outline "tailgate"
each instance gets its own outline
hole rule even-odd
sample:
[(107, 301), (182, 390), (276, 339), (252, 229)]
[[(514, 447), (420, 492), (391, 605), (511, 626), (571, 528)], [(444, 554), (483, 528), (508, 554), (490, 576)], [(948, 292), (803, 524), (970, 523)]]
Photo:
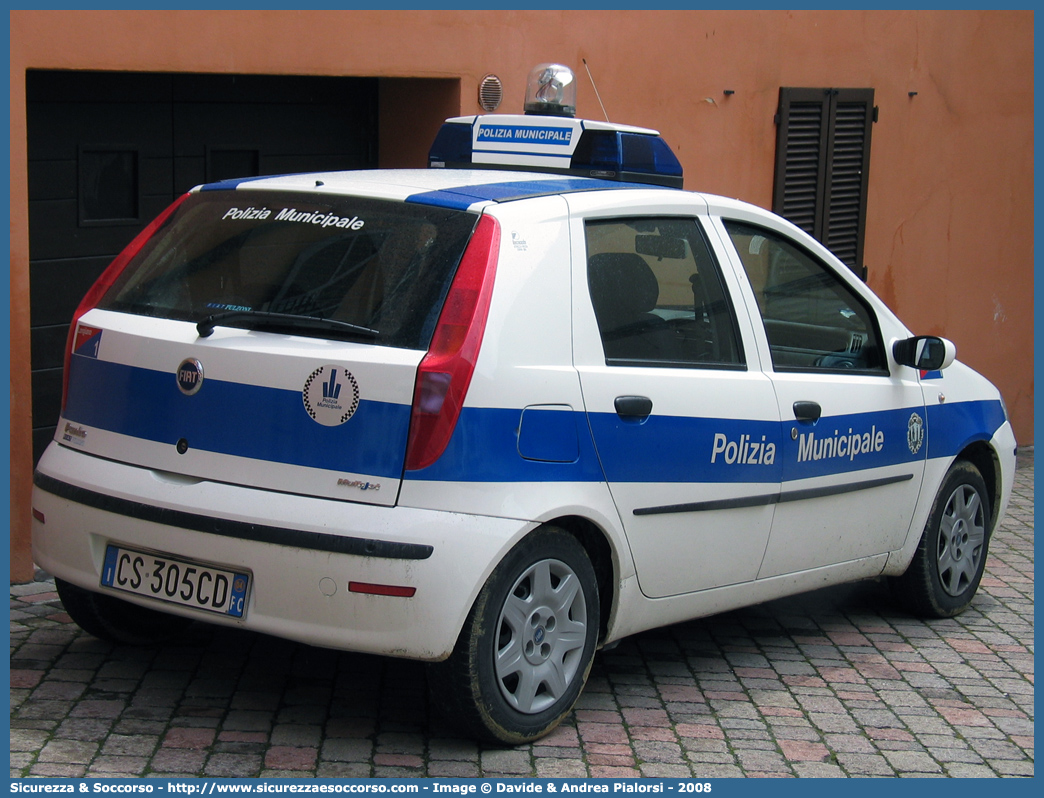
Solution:
[(478, 216), (454, 210), (350, 195), (217, 187), (187, 195), (153, 223), (105, 272), (78, 310), (68, 358), (66, 395), (56, 440), (95, 455), (156, 470), (170, 478), (205, 479), (279, 491), (387, 505), (395, 504), (405, 459), (418, 366), (427, 351), (440, 310)]
[(93, 309), (80, 320), (77, 336), (79, 345), (71, 359), (67, 404), (56, 435), (60, 442), (99, 456), (178, 475), (295, 493), (389, 505), (395, 503), (402, 474), (416, 371), (424, 352), (226, 328), (217, 329), (209, 338), (199, 338), (194, 324)]

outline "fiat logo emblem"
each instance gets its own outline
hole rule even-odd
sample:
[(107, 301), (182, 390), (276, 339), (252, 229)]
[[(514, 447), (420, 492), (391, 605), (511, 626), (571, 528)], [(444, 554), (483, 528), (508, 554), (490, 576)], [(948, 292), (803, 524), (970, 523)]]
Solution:
[(197, 360), (193, 358), (183, 360), (176, 371), (176, 379), (179, 390), (184, 394), (189, 396), (193, 395), (199, 391), (202, 385), (204, 377), (203, 368), (202, 364)]

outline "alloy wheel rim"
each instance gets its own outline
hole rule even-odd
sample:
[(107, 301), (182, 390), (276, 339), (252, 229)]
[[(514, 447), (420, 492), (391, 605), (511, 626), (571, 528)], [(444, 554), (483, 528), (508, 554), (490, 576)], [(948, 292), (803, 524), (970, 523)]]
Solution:
[(984, 511), (981, 499), (977, 491), (970, 485), (961, 485), (954, 490), (947, 502), (941, 519), (937, 555), (938, 571), (941, 584), (948, 595), (956, 597), (964, 593), (974, 581), (981, 563), (985, 533)]
[(578, 577), (571, 567), (559, 560), (542, 560), (529, 567), (516, 581), (506, 599), (497, 621), (494, 657), (495, 675), (499, 689), (510, 706), (523, 714), (536, 714), (548, 708), (565, 695), (574, 681), (582, 661), (588, 632), (586, 598)]

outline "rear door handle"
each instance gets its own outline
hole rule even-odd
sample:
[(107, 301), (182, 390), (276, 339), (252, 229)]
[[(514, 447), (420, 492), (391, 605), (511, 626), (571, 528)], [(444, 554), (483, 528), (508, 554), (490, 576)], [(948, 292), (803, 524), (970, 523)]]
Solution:
[(822, 412), (822, 408), (817, 402), (811, 401), (796, 401), (793, 405), (793, 410), (795, 417), (798, 421), (815, 423), (820, 419)]
[(614, 404), (617, 413), (621, 418), (631, 420), (646, 418), (652, 413), (653, 403), (650, 398), (642, 396), (620, 396), (615, 399)]

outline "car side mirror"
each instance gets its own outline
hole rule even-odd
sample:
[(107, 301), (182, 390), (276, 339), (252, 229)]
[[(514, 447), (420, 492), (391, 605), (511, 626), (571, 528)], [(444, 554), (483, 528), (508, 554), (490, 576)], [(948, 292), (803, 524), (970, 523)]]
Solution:
[(916, 336), (904, 340), (896, 341), (892, 346), (893, 357), (898, 364), (924, 371), (935, 371), (947, 368), (956, 358), (956, 347), (952, 342), (946, 339), (934, 336)]

